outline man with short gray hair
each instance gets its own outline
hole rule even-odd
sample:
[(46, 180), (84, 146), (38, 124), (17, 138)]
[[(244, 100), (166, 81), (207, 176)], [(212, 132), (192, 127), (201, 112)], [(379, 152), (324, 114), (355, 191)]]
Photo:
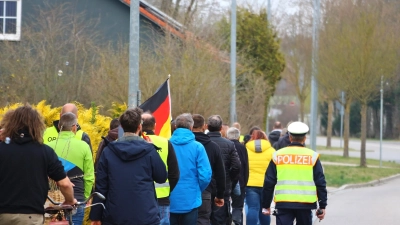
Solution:
[[(59, 124), (60, 120), (55, 120), (57, 121), (53, 121), (53, 126), (46, 129), (43, 136), (44, 142), (44, 144), (46, 144), (57, 139), (58, 135), (59, 131), (60, 132), (59, 128)], [(92, 152), (92, 150), (90, 138), (87, 133), (83, 132), (80, 127), (78, 123), (77, 124), (77, 130), (75, 133), (75, 138), (79, 140), (85, 141), (89, 146)], [(76, 105), (72, 103), (68, 103), (63, 106), (61, 110), (60, 117), (60, 119), (62, 115), (66, 113), (73, 113), (78, 119), (78, 109)]]
[[(60, 131), (56, 140), (47, 143), (47, 145), (54, 149), (63, 165), (68, 177), (70, 177), (71, 181), (74, 185), (74, 197), (79, 201), (83, 201), (87, 199), (91, 193), (94, 182), (94, 167), (92, 154), (89, 145), (85, 142), (76, 138), (75, 137), (78, 127), (76, 114), (70, 112), (65, 112), (61, 117), (58, 124), (58, 128)], [(84, 214), (84, 207), (78, 207), (76, 214), (72, 216), (73, 224), (82, 225)]]
[(195, 141), (195, 137), (192, 131), (194, 122), (191, 114), (187, 113), (178, 116), (175, 120), (176, 129), (170, 139), (177, 157), (180, 174), (180, 178), (174, 190), (170, 195), (170, 225), (192, 225), (197, 223), (198, 209), (202, 203), (202, 193), (209, 184), (211, 180), (212, 172), (208, 157), (204, 147), (201, 143)]
[(221, 136), (221, 131), (223, 123), (222, 118), (218, 115), (213, 115), (208, 118), (207, 126), (209, 131), (207, 134), (220, 148), (225, 167), (226, 177), (226, 187), (224, 195), (224, 199), (225, 203), (222, 208), (214, 208), (211, 217), (211, 223), (214, 225), (220, 225), (231, 224), (231, 212), (230, 207), (229, 200), (231, 196), (231, 192), (238, 181), (241, 165), (239, 157), (237, 151), (233, 142)]
[(241, 164), (241, 168), (239, 176), (239, 181), (238, 183), (240, 187), (240, 196), (233, 193), (231, 197), (232, 199), (232, 219), (235, 225), (243, 225), (243, 211), (245, 195), (245, 188), (247, 184), (248, 180), (249, 174), (248, 155), (246, 147), (242, 144), (241, 144), (239, 140), (240, 136), (240, 131), (236, 128), (232, 127), (227, 130), (227, 136), (234, 144), (239, 156)]

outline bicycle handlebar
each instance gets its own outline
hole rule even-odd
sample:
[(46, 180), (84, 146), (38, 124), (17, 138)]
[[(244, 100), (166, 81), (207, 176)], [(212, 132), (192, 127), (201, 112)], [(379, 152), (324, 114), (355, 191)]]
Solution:
[[(90, 199), (94, 197), (94, 195), (95, 195), (101, 199), (101, 200), (105, 200), (105, 198), (101, 193), (97, 192), (93, 192), (85, 201), (81, 202), (77, 202), (74, 206), (85, 205)], [(47, 200), (48, 198), (50, 202), (55, 205), (60, 205), (63, 203), (57, 202), (56, 202), (49, 196), (47, 196)]]

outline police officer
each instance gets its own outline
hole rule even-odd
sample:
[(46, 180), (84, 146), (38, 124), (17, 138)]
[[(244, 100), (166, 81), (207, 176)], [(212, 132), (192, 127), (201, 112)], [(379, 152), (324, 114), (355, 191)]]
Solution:
[(150, 113), (146, 112), (142, 114), (142, 130), (150, 139), (154, 145), (160, 148), (159, 153), (163, 161), (166, 166), (168, 173), (168, 178), (166, 183), (161, 184), (155, 183), (155, 188), (159, 207), (160, 215), (160, 225), (170, 225), (169, 216), (169, 204), (170, 206), (169, 196), (172, 191), (176, 185), (179, 179), (180, 173), (178, 164), (175, 152), (173, 147), (171, 143), (165, 137), (156, 136), (154, 132), (156, 126), (156, 122), (155, 117)]
[[(57, 139), (58, 136), (60, 131), (58, 127), (59, 123), (59, 120), (55, 120), (57, 121), (53, 121), (53, 126), (46, 129), (43, 136), (44, 142), (44, 144), (46, 144)], [(85, 132), (83, 132), (78, 123), (78, 127), (76, 132), (75, 137), (79, 140), (85, 141), (89, 146), (92, 152), (92, 148), (90, 138)], [(60, 114), (60, 118), (65, 113), (70, 112), (74, 114), (78, 119), (78, 110), (75, 104), (69, 103), (68, 103), (63, 106)]]
[(321, 220), (325, 217), (325, 208), (327, 204), (327, 197), (326, 182), (321, 163), (319, 159), (319, 154), (310, 149), (304, 147), (307, 132), (309, 131), (309, 127), (305, 124), (301, 122), (294, 122), (289, 125), (288, 130), (290, 137), (291, 144), (288, 146), (279, 150), (274, 153), (273, 158), (267, 169), (264, 185), (262, 206), (264, 215), (270, 215), (271, 211), (270, 207), (275, 187), (275, 193), (274, 200), (276, 204), (275, 208), (276, 222), (277, 225), (292, 225), (295, 218), (297, 225), (312, 225), (312, 209), (317, 209), (317, 200), (319, 205), (319, 209), (316, 213), (318, 218)]

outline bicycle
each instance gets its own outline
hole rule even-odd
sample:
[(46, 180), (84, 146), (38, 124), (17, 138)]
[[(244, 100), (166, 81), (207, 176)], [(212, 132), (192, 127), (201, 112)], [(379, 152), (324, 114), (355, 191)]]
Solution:
[[(46, 207), (45, 209), (45, 213), (49, 214), (51, 219), (49, 225), (73, 225), (72, 218), (72, 217), (76, 212), (77, 207), (81, 206), (86, 205), (88, 201), (96, 195), (98, 197), (102, 200), (105, 200), (105, 197), (101, 194), (97, 192), (93, 192), (84, 202), (77, 202), (76, 204), (72, 205), (63, 205), (63, 204), (59, 202), (55, 202), (51, 197), (47, 196), (48, 200), (55, 206)], [(105, 207), (103, 203), (96, 203), (83, 207), (86, 208), (91, 207), (95, 205), (102, 205), (104, 209)]]

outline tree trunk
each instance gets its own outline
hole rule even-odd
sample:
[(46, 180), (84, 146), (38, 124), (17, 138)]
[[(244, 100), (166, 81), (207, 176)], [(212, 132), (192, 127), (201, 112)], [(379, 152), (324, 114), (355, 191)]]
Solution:
[(386, 121), (384, 120), (384, 130), (383, 134), (384, 138), (394, 138), (392, 130), (393, 130), (393, 113), (394, 109), (393, 109), (392, 105), (388, 105), (387, 107), (384, 107), (384, 115), (385, 115), (384, 119), (386, 118)]
[(304, 100), (303, 99), (299, 99), (300, 101), (300, 121), (303, 122), (304, 122)]
[(350, 126), (349, 128), (350, 122), (350, 114), (351, 102), (349, 99), (345, 104), (344, 125), (344, 129), (343, 134), (344, 144), (343, 157), (349, 157), (349, 144)]
[(380, 117), (378, 113), (379, 109), (373, 108), (373, 126), (374, 138), (379, 138), (379, 133), (380, 121)]
[(193, 6), (195, 2), (195, 0), (191, 0), (189, 5), (185, 13), (184, 20), (184, 25), (186, 26), (190, 23), (192, 15), (193, 11), (194, 13), (195, 7), (193, 7)]
[(171, 11), (172, 7), (172, 0), (162, 0), (161, 3), (160, 11), (161, 9), (161, 11), (167, 13), (165, 14), (170, 14), (172, 10)]
[(360, 153), (361, 151), (360, 163), (360, 167), (365, 167), (367, 166), (366, 161), (366, 142), (367, 124), (367, 107), (368, 107), (366, 103), (360, 103), (362, 104), (361, 109), (361, 146)]
[[(265, 97), (264, 104), (265, 105), (264, 109), (263, 120), (263, 124), (266, 125), (267, 123), (268, 118), (269, 120), (268, 115), (269, 112), (267, 111), (270, 109), (269, 106), (269, 97)], [(236, 121), (230, 121), (231, 124)], [(267, 131), (270, 128), (266, 128)], [(266, 94), (265, 96), (267, 96)]]
[(395, 95), (393, 111), (393, 115), (392, 117), (393, 121), (392, 121), (394, 125), (392, 130), (392, 134), (393, 138), (400, 138), (400, 103), (400, 99), (398, 95), (397, 94)]
[(174, 7), (173, 15), (172, 15), (174, 19), (177, 19), (180, 8), (180, 4), (181, 0), (177, 0), (175, 4), (175, 9)]
[(327, 148), (331, 148), (332, 129), (333, 121), (332, 116), (333, 118), (334, 104), (332, 100), (329, 100), (328, 105), (328, 111), (327, 128), (327, 142), (326, 146)]

